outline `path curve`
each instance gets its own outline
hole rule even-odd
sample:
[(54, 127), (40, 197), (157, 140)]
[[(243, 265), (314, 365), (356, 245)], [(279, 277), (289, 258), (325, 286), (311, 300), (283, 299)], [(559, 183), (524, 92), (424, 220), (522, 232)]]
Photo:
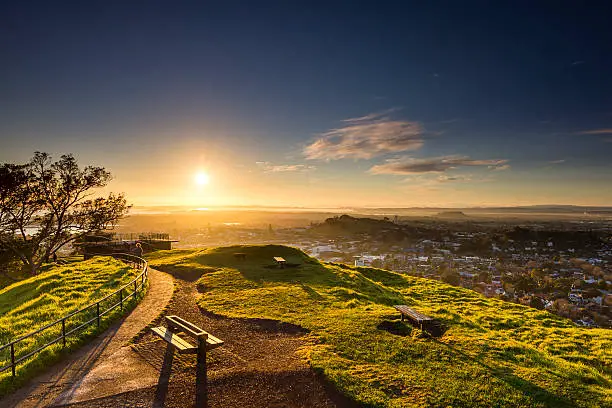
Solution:
[[(46, 372), (34, 378), (29, 384), (0, 400), (0, 407), (39, 408), (64, 404), (121, 392), (126, 387), (133, 389), (138, 386), (137, 382), (140, 374), (140, 365), (132, 365), (130, 360), (135, 358), (132, 354), (130, 347), (125, 347), (129, 341), (155, 319), (169, 303), (174, 291), (174, 281), (172, 275), (149, 268), (149, 288), (144, 298), (131, 312), (89, 343), (52, 367)], [(106, 367), (112, 367), (116, 370), (122, 367), (127, 371), (123, 377), (120, 385), (113, 380), (119, 376), (108, 376)]]

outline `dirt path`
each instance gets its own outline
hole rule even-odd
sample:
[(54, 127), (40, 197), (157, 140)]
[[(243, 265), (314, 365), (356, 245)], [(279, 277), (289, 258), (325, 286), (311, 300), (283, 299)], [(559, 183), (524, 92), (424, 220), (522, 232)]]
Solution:
[[(174, 285), (172, 275), (149, 269), (150, 287), (145, 297), (131, 313), (116, 323), (94, 340), (32, 381), (15, 393), (0, 400), (0, 407), (18, 407), (22, 408), (45, 407), (100, 396), (100, 391), (106, 391), (112, 394), (117, 392), (115, 385), (119, 384), (123, 387), (129, 384), (128, 390), (145, 386), (129, 379), (138, 380), (138, 371), (129, 372), (129, 367), (136, 369), (139, 367), (125, 364), (134, 360), (155, 374), (149, 365), (142, 363), (138, 357), (126, 344), (153, 320), (157, 317), (172, 297)], [(107, 375), (109, 370), (114, 371), (111, 376)], [(121, 373), (121, 369), (127, 369), (127, 373)], [(121, 376), (123, 381), (117, 381)], [(119, 392), (123, 389), (119, 386)]]
[[(322, 408), (341, 407), (353, 407), (356, 405), (337, 393), (312, 371), (305, 360), (295, 352), (312, 341), (306, 332), (298, 327), (265, 320), (223, 318), (201, 310), (196, 304), (198, 294), (192, 277), (175, 275), (177, 288), (167, 310), (167, 314), (176, 314), (192, 322), (225, 341), (225, 345), (209, 353), (209, 407), (276, 407), (318, 407)], [(195, 357), (191, 355), (179, 355), (175, 353), (171, 368), (171, 375), (151, 386), (103, 398), (81, 402), (69, 406), (73, 408), (130, 407), (190, 407), (194, 405), (195, 381)], [(148, 333), (140, 336), (132, 348), (142, 359), (147, 361), (159, 377), (167, 344)]]

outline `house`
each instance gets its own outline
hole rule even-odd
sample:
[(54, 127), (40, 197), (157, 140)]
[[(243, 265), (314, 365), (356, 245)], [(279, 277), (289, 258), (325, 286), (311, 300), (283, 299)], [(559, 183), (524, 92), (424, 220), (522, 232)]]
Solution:
[(354, 257), (355, 261), (354, 266), (362, 266), (364, 267), (371, 266), (373, 261), (376, 260), (384, 260), (384, 256), (366, 255), (362, 255), (360, 256), (356, 256)]
[(360, 256), (355, 256), (354, 259), (354, 266), (357, 267), (367, 267), (371, 266), (371, 261), (368, 260)]
[(319, 256), (322, 252), (333, 252), (337, 249), (334, 246), (330, 245), (317, 245), (319, 246), (314, 246), (311, 250), (311, 255), (315, 257)]
[(568, 298), (570, 302), (579, 304), (583, 303), (583, 301), (582, 294), (574, 291), (573, 291), (569, 293)]

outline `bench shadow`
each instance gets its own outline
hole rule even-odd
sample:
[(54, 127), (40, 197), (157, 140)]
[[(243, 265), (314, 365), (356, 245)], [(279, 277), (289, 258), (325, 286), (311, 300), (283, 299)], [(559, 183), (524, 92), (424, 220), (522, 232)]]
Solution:
[(412, 334), (412, 327), (405, 324), (399, 320), (384, 320), (378, 324), (376, 328), (379, 330), (384, 330), (391, 334), (399, 336), (408, 336)]
[(577, 405), (574, 402), (564, 397), (556, 395), (537, 385), (512, 373), (509, 369), (499, 368), (485, 363), (477, 357), (474, 357), (449, 344), (444, 343), (434, 338), (431, 339), (435, 342), (446, 347), (458, 355), (464, 360), (468, 360), (485, 368), (496, 378), (517, 390), (527, 397), (533, 400), (533, 402), (539, 403), (551, 408), (568, 407), (574, 407)]
[(166, 349), (156, 389), (153, 403), (152, 408), (163, 408), (168, 394), (169, 383), (171, 374), (173, 359), (174, 361), (174, 349), (172, 346), (168, 345)]

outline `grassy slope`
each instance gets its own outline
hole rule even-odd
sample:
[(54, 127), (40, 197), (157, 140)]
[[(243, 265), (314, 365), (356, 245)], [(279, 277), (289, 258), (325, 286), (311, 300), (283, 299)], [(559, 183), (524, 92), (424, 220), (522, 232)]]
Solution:
[[(36, 276), (19, 282), (0, 290), (0, 345), (6, 344), (13, 339), (33, 331), (97, 300), (112, 292), (135, 277), (139, 273), (118, 260), (105, 257), (97, 257), (90, 260), (63, 266), (48, 266), (45, 271)], [(52, 362), (58, 359), (62, 351), (61, 341), (46, 349), (36, 357), (25, 361), (17, 368), (17, 381), (12, 385), (10, 379), (10, 370), (0, 373), (0, 394), (9, 390)], [(15, 349), (17, 359), (61, 334), (61, 325), (57, 325), (32, 338), (25, 340), (17, 344)], [(87, 336), (98, 332), (95, 323), (67, 339), (67, 349), (77, 347)], [(67, 331), (96, 315), (93, 307), (87, 315), (71, 318), (66, 324)], [(10, 363), (9, 349), (0, 352), (0, 367)], [(120, 310), (116, 308), (111, 314), (111, 318), (105, 317), (100, 329), (104, 329)], [(109, 305), (119, 300), (110, 299)], [(105, 303), (100, 309), (105, 309)]]
[[(244, 246), (200, 250), (164, 251), (152, 255), (151, 264), (162, 269), (199, 270), (204, 274), (198, 282), (203, 293), (200, 303), (203, 308), (226, 316), (272, 318), (299, 325), (310, 330), (317, 343), (304, 351), (314, 368), (322, 372), (345, 393), (365, 405), (387, 407), (430, 406), (562, 407), (567, 406), (594, 407), (612, 406), (612, 331), (578, 328), (570, 321), (542, 311), (481, 296), (475, 292), (437, 282), (381, 270), (322, 264), (295, 249), (278, 246)], [(446, 322), (450, 328), (440, 340), (431, 339), (397, 321), (398, 315), (391, 306), (398, 303), (411, 305), (423, 312)], [(279, 255), (301, 266), (287, 269), (270, 268), (271, 258)], [(377, 328), (382, 322), (404, 334), (398, 335)], [(248, 253), (246, 261), (239, 261), (232, 255), (236, 252)]]

